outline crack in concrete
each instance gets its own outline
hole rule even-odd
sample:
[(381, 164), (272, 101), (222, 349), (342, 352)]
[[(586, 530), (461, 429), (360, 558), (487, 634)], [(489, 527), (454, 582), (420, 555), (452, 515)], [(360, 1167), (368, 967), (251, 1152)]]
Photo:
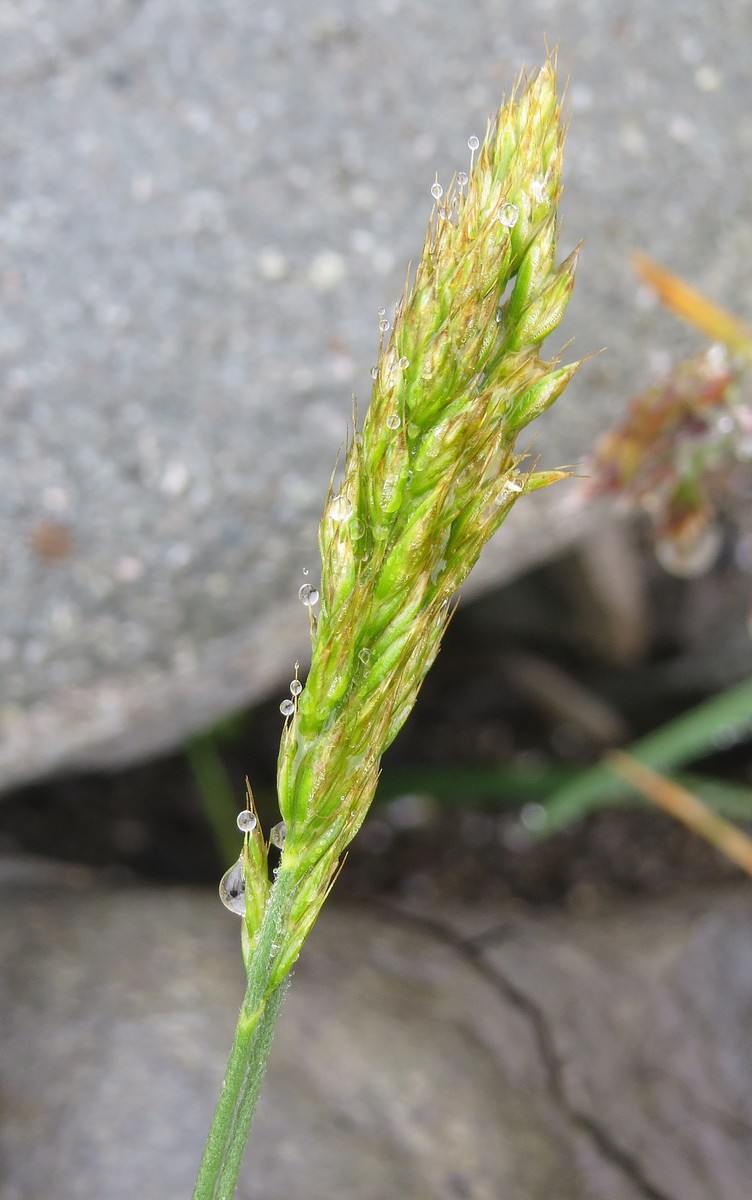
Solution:
[(380, 912), (396, 923), (414, 926), (431, 935), (460, 956), (511, 1005), (524, 1015), (531, 1026), (545, 1072), (550, 1096), (574, 1127), (587, 1137), (603, 1158), (624, 1175), (646, 1200), (676, 1200), (651, 1182), (634, 1157), (617, 1143), (610, 1132), (598, 1124), (594, 1118), (578, 1109), (567, 1096), (562, 1067), (545, 1013), (527, 993), (482, 958), (482, 947), (489, 939), (461, 939), (438, 921), (396, 908), (385, 901), (378, 904)]

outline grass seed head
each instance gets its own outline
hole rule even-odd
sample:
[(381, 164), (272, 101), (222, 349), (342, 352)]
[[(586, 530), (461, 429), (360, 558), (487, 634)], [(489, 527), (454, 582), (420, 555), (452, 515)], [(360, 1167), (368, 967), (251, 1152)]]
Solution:
[(519, 474), (515, 443), (518, 433), (558, 397), (580, 364), (561, 366), (540, 356), (540, 343), (560, 322), (573, 286), (577, 251), (557, 267), (557, 205), (560, 198), (563, 136), (553, 59), (530, 81), (522, 79), (477, 146), (471, 138), (472, 166), (435, 197), (421, 258), (398, 306), (388, 341), (384, 329), (369, 408), (361, 431), (353, 427), (338, 490), (332, 485), (318, 534), (322, 565), (320, 613), (312, 627), (313, 655), (308, 679), (282, 734), (278, 777), (279, 804), (287, 830), (281, 866), (298, 878), (288, 931), (277, 958), (277, 979), (291, 966), (333, 882), (342, 853), (364, 819), (376, 788), (381, 755), (399, 730), (436, 655), (451, 612), (451, 597), (467, 576), (483, 546), (522, 494), (560, 478), (561, 473)]

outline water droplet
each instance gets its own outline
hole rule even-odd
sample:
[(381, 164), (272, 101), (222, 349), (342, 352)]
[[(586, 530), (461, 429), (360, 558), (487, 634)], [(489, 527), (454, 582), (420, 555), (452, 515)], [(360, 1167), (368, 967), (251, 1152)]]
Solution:
[(302, 573), (304, 576), (308, 576), (309, 572), (309, 568), (304, 567), (303, 569), (302, 567)]
[(500, 307), (496, 309), (495, 316), (495, 321), (498, 325), (503, 321), (503, 309), (504, 308)]
[(295, 710), (295, 706), (292, 700), (286, 699), (279, 704), (279, 709), (283, 716), (288, 717), (294, 714)]
[(363, 522), (356, 518), (349, 523), (349, 530), (351, 538), (355, 540), (362, 538), (365, 532), (365, 527)]
[(399, 415), (395, 413), (393, 413), (386, 417), (386, 424), (389, 429), (394, 430), (398, 429), (401, 424), (401, 419)]
[(468, 138), (467, 146), (470, 150), (474, 152), (478, 149), (480, 144), (477, 136), (473, 135)]
[(328, 509), (328, 514), (331, 519), (338, 522), (346, 520), (352, 515), (353, 509), (352, 503), (346, 495), (341, 493), (334, 496), (331, 500)]
[(358, 659), (365, 665), (370, 661), (371, 655), (371, 650), (365, 647), (358, 652)]
[(384, 333), (388, 331), (390, 327), (390, 323), (388, 319), (382, 318), (379, 322), (379, 328), (380, 332)]
[(370, 371), (371, 378), (375, 380), (377, 379), (379, 374), (379, 370), (377, 366), (373, 366)]
[(286, 837), (286, 823), (280, 820), (271, 830), (269, 836), (269, 844), (275, 846), (281, 850), (284, 846)]
[(469, 180), (469, 177), (467, 173), (462, 171), (457, 174), (457, 182), (460, 187), (466, 186)]
[(735, 428), (734, 418), (729, 414), (725, 414), (718, 417), (716, 424), (716, 428), (719, 433), (724, 434), (732, 433)]
[(299, 679), (293, 679), (290, 683), (290, 691), (293, 696), (299, 696), (303, 689), (303, 685)]
[(219, 896), (224, 906), (231, 911), (242, 917), (245, 913), (245, 882), (242, 857), (223, 875), (219, 885)]
[(319, 598), (318, 590), (310, 584), (303, 584), (299, 590), (299, 598), (305, 606), (310, 607), (316, 604)]
[(449, 217), (449, 213), (445, 206), (438, 209), (438, 214), (441, 220), (445, 220)]
[(379, 318), (384, 318), (386, 314), (386, 308), (384, 307), (380, 307), (377, 311)]
[(510, 202), (506, 202), (500, 208), (498, 212), (498, 219), (501, 224), (506, 227), (511, 228), (515, 226), (519, 217), (519, 211), (518, 206)]
[(254, 813), (246, 809), (238, 813), (236, 821), (238, 829), (244, 833), (253, 831), (257, 825), (257, 819)]
[(300, 665), (298, 661), (297, 660), (294, 664), (294, 669), (296, 672), (300, 670)]
[(548, 820), (548, 815), (544, 806), (537, 802), (530, 802), (523, 805), (520, 814), (520, 821), (525, 828), (531, 832), (540, 832), (545, 828)]
[(431, 187), (431, 194), (435, 200), (440, 199), (443, 195), (443, 189), (442, 185), (438, 181), (438, 177), (436, 173), (435, 181)]
[(409, 366), (409, 359), (404, 356), (399, 359), (399, 366), (402, 370), (406, 370)]

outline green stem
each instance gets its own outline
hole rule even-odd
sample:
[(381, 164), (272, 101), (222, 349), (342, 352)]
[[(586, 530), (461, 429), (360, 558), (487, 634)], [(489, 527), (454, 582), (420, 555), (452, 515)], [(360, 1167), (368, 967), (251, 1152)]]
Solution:
[(269, 900), (248, 969), (248, 986), (241, 1010), (223, 1084), (207, 1139), (193, 1195), (193, 1200), (230, 1200), (234, 1192), (286, 986), (286, 979), (275, 986), (271, 985), (275, 954), (287, 919), (295, 888), (295, 879), (290, 873), (281, 871), (271, 890)]

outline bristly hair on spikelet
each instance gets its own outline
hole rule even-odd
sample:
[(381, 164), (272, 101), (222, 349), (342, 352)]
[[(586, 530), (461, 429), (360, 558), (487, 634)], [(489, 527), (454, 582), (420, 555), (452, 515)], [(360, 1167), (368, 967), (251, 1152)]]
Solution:
[[(434, 184), (435, 202), (415, 278), (398, 303), (391, 338), (382, 340), (371, 401), (362, 429), (352, 428), (340, 487), (330, 489), (319, 531), (321, 562), (320, 610), (312, 625), (313, 657), (307, 682), (284, 729), (279, 759), (278, 794), (286, 835), (279, 871), (295, 878), (289, 917), (278, 941), (272, 983), (280, 981), (292, 965), (333, 880), (342, 853), (364, 819), (376, 787), (381, 756), (399, 730), (438, 651), (454, 595), (492, 535), (521, 496), (562, 476), (563, 472), (525, 473), (515, 450), (516, 435), (558, 397), (579, 366), (542, 358), (539, 345), (561, 320), (573, 285), (578, 249), (557, 266), (557, 205), (560, 198), (563, 134), (552, 58), (531, 81), (522, 79), (473, 151), (470, 172), (455, 176), (445, 194)], [(257, 932), (258, 904), (247, 912), (249, 939)]]

